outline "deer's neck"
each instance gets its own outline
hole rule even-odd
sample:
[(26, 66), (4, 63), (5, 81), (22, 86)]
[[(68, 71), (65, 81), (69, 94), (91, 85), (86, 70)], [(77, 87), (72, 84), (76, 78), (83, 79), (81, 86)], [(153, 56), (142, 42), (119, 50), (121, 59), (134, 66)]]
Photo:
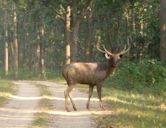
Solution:
[(117, 65), (112, 62), (113, 61), (108, 61), (107, 64), (106, 73), (107, 71), (107, 76), (108, 76), (113, 73), (117, 66)]
[(116, 69), (116, 65), (114, 65), (110, 62), (105, 62), (107, 63), (102, 63), (102, 66), (100, 68), (102, 69), (99, 69), (106, 72), (106, 76), (104, 77), (108, 77), (111, 73), (112, 74), (115, 69)]

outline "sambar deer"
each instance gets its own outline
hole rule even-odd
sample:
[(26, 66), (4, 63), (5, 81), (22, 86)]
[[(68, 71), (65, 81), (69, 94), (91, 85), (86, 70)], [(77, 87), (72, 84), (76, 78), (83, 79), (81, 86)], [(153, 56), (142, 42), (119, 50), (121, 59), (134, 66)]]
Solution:
[(117, 62), (124, 56), (122, 55), (129, 51), (130, 47), (129, 43), (127, 43), (122, 51), (118, 53), (113, 53), (109, 51), (103, 45), (103, 49), (100, 49), (98, 46), (97, 48), (99, 51), (105, 54), (105, 58), (109, 61), (105, 62), (87, 63), (75, 62), (65, 65), (65, 68), (64, 66), (62, 74), (66, 81), (68, 85), (68, 86), (64, 92), (65, 102), (65, 107), (66, 111), (70, 111), (68, 107), (68, 98), (69, 98), (72, 104), (74, 110), (76, 111), (77, 109), (70, 95), (70, 93), (72, 90), (76, 85), (77, 84), (85, 84), (89, 85), (89, 95), (87, 105), (86, 104), (87, 109), (89, 109), (90, 99), (92, 95), (94, 86), (98, 87), (97, 88), (97, 91), (100, 104), (100, 108), (104, 108), (102, 102), (101, 95), (101, 91), (103, 84), (104, 80), (112, 73), (117, 66)]

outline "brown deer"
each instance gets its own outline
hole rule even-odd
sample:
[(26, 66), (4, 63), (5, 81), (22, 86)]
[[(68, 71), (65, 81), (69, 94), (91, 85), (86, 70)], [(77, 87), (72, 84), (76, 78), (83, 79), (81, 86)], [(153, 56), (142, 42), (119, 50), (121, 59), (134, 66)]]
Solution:
[(122, 55), (128, 51), (129, 51), (130, 47), (129, 42), (120, 53), (113, 53), (109, 52), (103, 45), (103, 50), (98, 47), (97, 48), (99, 51), (105, 54), (105, 58), (109, 61), (101, 63), (86, 63), (74, 62), (70, 64), (65, 65), (65, 66), (62, 73), (63, 75), (63, 76), (67, 82), (68, 86), (65, 91), (64, 93), (65, 101), (65, 109), (68, 111), (70, 111), (68, 107), (68, 98), (69, 98), (72, 104), (74, 110), (76, 111), (77, 109), (70, 95), (70, 93), (75, 86), (79, 83), (80, 84), (88, 84), (89, 86), (89, 95), (87, 105), (86, 104), (87, 109), (89, 109), (90, 99), (92, 95), (94, 86), (98, 87), (97, 88), (97, 91), (100, 104), (100, 107), (104, 109), (102, 102), (101, 95), (101, 91), (103, 84), (104, 80), (112, 73), (117, 66), (117, 62), (124, 56)]

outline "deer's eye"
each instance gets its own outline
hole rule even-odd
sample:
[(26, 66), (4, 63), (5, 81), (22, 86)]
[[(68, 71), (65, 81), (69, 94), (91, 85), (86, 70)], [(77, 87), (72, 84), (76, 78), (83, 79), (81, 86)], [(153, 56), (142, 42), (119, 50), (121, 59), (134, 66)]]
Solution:
[(118, 56), (121, 58), (124, 56), (121, 54)]

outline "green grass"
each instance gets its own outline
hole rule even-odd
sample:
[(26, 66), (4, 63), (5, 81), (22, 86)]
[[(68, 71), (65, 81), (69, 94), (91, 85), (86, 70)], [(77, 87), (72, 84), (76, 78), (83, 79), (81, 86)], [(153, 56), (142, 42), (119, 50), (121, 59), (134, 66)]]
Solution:
[(104, 99), (111, 107), (113, 114), (105, 116), (101, 116), (97, 118), (99, 124), (98, 128), (165, 128), (166, 124), (166, 67), (162, 65), (159, 61), (151, 59), (153, 60), (145, 60), (140, 63), (131, 63), (123, 65), (109, 78), (105, 82), (105, 87), (103, 90)]
[[(50, 118), (48, 114), (41, 112), (42, 113), (37, 113), (35, 116), (35, 121), (34, 119), (33, 126), (31, 127), (36, 128), (47, 128), (49, 123), (49, 120)], [(42, 110), (46, 111), (50, 109), (51, 109), (52, 105), (51, 101), (47, 99), (41, 99), (39, 103), (39, 108), (42, 112)], [(40, 84), (37, 84), (38, 89), (39, 88), (41, 95), (42, 96), (52, 96), (52, 95), (48, 87), (44, 85)]]
[(150, 94), (141, 94), (134, 92), (129, 92), (120, 90), (113, 88), (105, 88), (103, 91), (104, 96), (103, 99), (110, 105), (113, 112), (111, 115), (110, 115), (98, 117), (97, 116), (98, 128), (165, 128), (166, 124), (166, 101), (165, 97), (160, 96), (156, 97)]
[(38, 113), (34, 116), (36, 116), (36, 118), (33, 123), (33, 126), (31, 127), (36, 128), (47, 128), (48, 124), (49, 124), (48, 115), (44, 113)]
[(8, 97), (4, 94), (9, 94), (7, 93), (13, 94), (15, 92), (15, 88), (16, 86), (12, 83), (9, 81), (4, 80), (0, 80), (0, 96), (1, 94), (0, 99), (0, 106), (4, 104), (8, 99)]

